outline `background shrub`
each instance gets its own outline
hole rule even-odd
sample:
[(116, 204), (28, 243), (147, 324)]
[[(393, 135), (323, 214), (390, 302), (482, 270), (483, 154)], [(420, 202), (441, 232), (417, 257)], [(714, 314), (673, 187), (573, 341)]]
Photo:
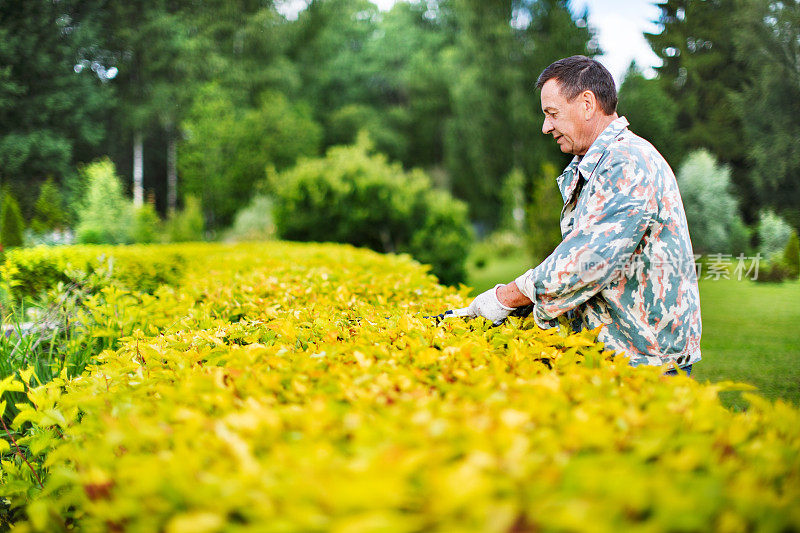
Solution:
[(160, 240), (161, 232), (161, 221), (153, 205), (148, 202), (138, 208), (134, 208), (133, 212), (131, 232), (130, 231), (131, 240), (136, 243), (153, 243)]
[(0, 272), (4, 289), (16, 302), (26, 298), (34, 298), (63, 284), (82, 284), (82, 279), (102, 271), (109, 282), (123, 289), (145, 292), (152, 292), (162, 284), (176, 284), (184, 271), (186, 260), (180, 247), (163, 246), (158, 248), (136, 245), (121, 247), (86, 245), (75, 246), (20, 248), (6, 253)]
[(232, 226), (225, 234), (225, 239), (233, 241), (264, 240), (269, 240), (275, 237), (276, 231), (273, 215), (274, 202), (270, 197), (263, 195), (256, 195), (248, 205), (237, 213)]
[(2, 205), (0, 208), (0, 243), (3, 248), (16, 247), (23, 245), (23, 237), (24, 223), (17, 200), (9, 190), (2, 193)]
[(527, 224), (528, 230), (526, 238), (531, 255), (534, 260), (541, 261), (549, 255), (561, 241), (562, 237), (560, 227), (560, 213), (563, 206), (563, 200), (555, 181), (558, 171), (553, 165), (545, 164), (542, 169), (543, 179), (539, 179), (535, 187), (532, 200), (527, 210)]
[(739, 214), (736, 201), (730, 190), (730, 169), (718, 163), (710, 153), (703, 149), (690, 154), (680, 168), (677, 177), (686, 214), (692, 242), (695, 253), (733, 253), (744, 252), (747, 247), (748, 234)]
[(453, 284), (464, 281), (466, 277), (466, 261), (473, 238), (471, 227), (467, 223), (467, 204), (454, 200), (447, 192), (440, 190), (428, 190), (419, 201), (423, 204), (422, 224), (414, 231), (407, 249), (414, 258), (421, 262), (432, 266), (432, 271), (442, 283)]
[(31, 223), (31, 229), (37, 233), (45, 233), (57, 229), (63, 228), (66, 224), (66, 214), (64, 209), (60, 191), (58, 187), (50, 177), (42, 185), (40, 189), (39, 195), (34, 206), (34, 217)]
[(797, 232), (793, 231), (784, 250), (783, 261), (788, 268), (790, 273), (790, 276), (795, 279), (800, 275), (800, 243)]
[(185, 203), (184, 208), (170, 215), (165, 224), (165, 233), (166, 237), (169, 242), (181, 242), (198, 241), (203, 240), (204, 226), (204, 221), (203, 212), (200, 200), (196, 197), (192, 195), (188, 195), (185, 199)]
[(231, 93), (215, 84), (210, 84), (204, 87), (191, 109), (184, 125), (188, 138), (180, 145), (178, 163), (183, 181), (184, 191), (200, 199), (210, 230), (229, 225), (238, 210), (246, 205), (254, 186), (266, 178), (265, 170), (270, 164), (280, 171), (294, 164), (299, 155), (317, 155), (321, 132), (319, 126), (313, 121), (307, 108), (300, 104), (290, 103), (282, 94), (269, 92), (262, 94), (256, 108), (249, 109)]
[(783, 251), (792, 233), (792, 227), (772, 210), (762, 210), (759, 214), (759, 219), (757, 227), (757, 233), (759, 240), (759, 251), (763, 254), (765, 258), (769, 258)]
[(773, 254), (770, 258), (761, 265), (757, 281), (768, 282), (779, 282), (797, 279), (800, 275), (800, 243), (796, 231), (791, 231), (789, 238), (782, 252)]
[(325, 157), (306, 160), (280, 175), (276, 181), (277, 202), (275, 208), (275, 219), (280, 237), (291, 240), (344, 242), (384, 252), (410, 252), (416, 259), (433, 265), (433, 272), (443, 283), (456, 283), (464, 280), (466, 256), (473, 239), (464, 205), (444, 192), (434, 190), (428, 177), (421, 171), (404, 172), (399, 164), (389, 164), (382, 154), (371, 155), (369, 142), (364, 135), (356, 145), (331, 148)]
[(76, 238), (79, 243), (96, 244), (114, 244), (130, 242), (130, 234), (132, 218), (132, 207), (130, 202), (125, 199), (120, 181), (116, 175), (114, 164), (107, 158), (88, 165), (82, 171), (86, 178), (86, 190), (78, 211), (78, 221), (76, 231)]

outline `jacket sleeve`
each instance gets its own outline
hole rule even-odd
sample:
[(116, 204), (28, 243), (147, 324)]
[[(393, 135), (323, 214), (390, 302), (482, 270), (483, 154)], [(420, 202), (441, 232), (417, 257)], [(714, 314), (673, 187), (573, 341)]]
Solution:
[(634, 253), (657, 212), (655, 173), (647, 171), (647, 164), (637, 164), (636, 158), (621, 155), (600, 163), (586, 184), (575, 212), (574, 224), (557, 248), (540, 264), (516, 279), (517, 286), (534, 304), (533, 316), (541, 327), (551, 327), (553, 319), (582, 304), (630, 269)]

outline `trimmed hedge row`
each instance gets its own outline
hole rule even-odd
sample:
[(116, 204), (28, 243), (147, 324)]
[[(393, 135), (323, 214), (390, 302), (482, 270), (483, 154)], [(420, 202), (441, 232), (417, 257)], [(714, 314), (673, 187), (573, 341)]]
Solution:
[(383, 256), (350, 246), (273, 243), (186, 249), (187, 268), (179, 289), (156, 291), (140, 329), (122, 341), (121, 349), (103, 352), (83, 376), (40, 385), (29, 372), (1, 382), (0, 391), (28, 396), (9, 429), (14, 440), (0, 440), (5, 521), (16, 521), (17, 532), (54, 530), (203, 532), (224, 531), (789, 531), (800, 529), (800, 411), (747, 394), (752, 406), (744, 413), (729, 412), (719, 404), (718, 391), (738, 386), (701, 384), (684, 376), (665, 377), (661, 368), (634, 368), (596, 343), (592, 332), (541, 331), (528, 319), (513, 318), (497, 329), (482, 320), (434, 322), (424, 316), (467, 303), (466, 293), (434, 284), (434, 278), (406, 256)]
[(147, 293), (151, 293), (162, 284), (176, 284), (185, 269), (184, 245), (161, 246), (156, 248), (143, 245), (121, 246), (93, 245), (23, 248), (9, 250), (4, 257), (5, 262), (0, 270), (3, 282), (8, 288), (15, 299), (20, 300), (27, 297), (35, 297), (52, 290), (60, 284), (79, 283), (93, 273), (100, 273), (112, 283), (122, 288)]

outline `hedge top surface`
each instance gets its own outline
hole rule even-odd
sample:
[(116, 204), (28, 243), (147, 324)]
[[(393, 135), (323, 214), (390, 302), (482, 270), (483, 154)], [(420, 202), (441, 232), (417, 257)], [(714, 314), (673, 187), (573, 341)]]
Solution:
[[(27, 520), (17, 524), (18, 531), (46, 531), (74, 527), (89, 531), (619, 531), (795, 530), (800, 528), (800, 412), (782, 402), (770, 403), (750, 394), (751, 408), (745, 413), (730, 413), (719, 404), (717, 392), (732, 385), (707, 385), (682, 376), (664, 377), (660, 368), (634, 368), (596, 344), (590, 332), (575, 335), (538, 329), (532, 321), (516, 319), (497, 329), (480, 320), (433, 323), (422, 316), (466, 304), (466, 292), (437, 286), (424, 269), (405, 256), (384, 256), (346, 246), (274, 243), (231, 246), (184, 247), (187, 267), (179, 288), (164, 286), (131, 307), (148, 306), (139, 330), (124, 340), (119, 350), (104, 352), (83, 376), (39, 386), (30, 374), (3, 382), (0, 388), (25, 390), (31, 402), (11, 424), (34, 467), (45, 476), (41, 487), (12, 444), (3, 447), (1, 494), (10, 509), (25, 509)], [(105, 293), (118, 312), (126, 310), (111, 288)]]

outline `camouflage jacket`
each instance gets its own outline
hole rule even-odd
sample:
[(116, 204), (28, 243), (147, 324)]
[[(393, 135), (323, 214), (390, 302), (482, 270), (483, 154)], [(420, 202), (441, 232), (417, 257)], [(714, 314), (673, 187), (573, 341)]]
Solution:
[(516, 279), (517, 287), (534, 303), (533, 316), (541, 328), (555, 327), (558, 317), (565, 315), (575, 329), (602, 327), (598, 339), (609, 349), (624, 353), (632, 364), (662, 365), (672, 362), (683, 366), (700, 360), (701, 317), (699, 295), (692, 248), (684, 209), (674, 174), (665, 160), (651, 144), (627, 129), (628, 121), (622, 116), (612, 122), (597, 138), (583, 157), (577, 155), (557, 180), (564, 202), (561, 217), (562, 242), (542, 263)]

